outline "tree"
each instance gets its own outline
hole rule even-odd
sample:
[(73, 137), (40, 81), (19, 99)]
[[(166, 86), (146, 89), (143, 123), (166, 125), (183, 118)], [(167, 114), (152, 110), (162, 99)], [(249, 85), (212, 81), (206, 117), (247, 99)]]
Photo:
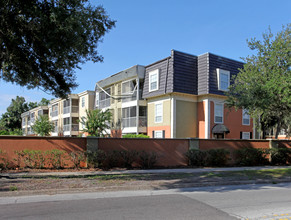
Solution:
[(39, 88), (50, 92), (54, 95), (60, 97), (65, 97), (71, 90), (77, 86), (75, 79), (75, 69), (81, 67), (78, 65), (88, 61), (98, 62), (103, 60), (102, 56), (97, 53), (97, 46), (103, 36), (115, 25), (115, 21), (111, 20), (102, 6), (95, 7), (91, 6), (88, 0), (13, 0), (0, 0), (0, 78), (7, 82), (15, 83), (28, 88)]
[(109, 129), (110, 129), (110, 123), (112, 115), (111, 114), (109, 110), (103, 111), (99, 109), (94, 109), (96, 110), (86, 110), (86, 118), (81, 118), (81, 123), (86, 127), (81, 131), (86, 132), (88, 132), (90, 136), (103, 137), (107, 136), (109, 135), (106, 130)]
[(248, 41), (248, 45), (251, 50), (256, 50), (257, 54), (244, 58), (245, 63), (244, 67), (234, 79), (234, 83), (230, 87), (227, 93), (228, 98), (226, 103), (230, 107), (243, 108), (248, 110), (251, 116), (257, 121), (259, 121), (262, 134), (264, 134), (267, 129), (275, 127), (276, 129), (276, 133), (275, 137), (277, 138), (281, 128), (290, 127), (291, 105), (291, 24), (288, 24), (285, 28), (284, 25), (282, 29), (275, 37), (270, 30), (263, 34), (263, 41), (256, 40), (255, 38)]
[(51, 101), (45, 98), (42, 98), (40, 102), (39, 101), (38, 106), (45, 106), (49, 105), (50, 102)]
[(37, 107), (37, 103), (35, 102), (31, 102), (27, 103), (24, 97), (18, 96), (17, 95), (16, 99), (12, 99), (11, 103), (7, 109), (7, 110), (2, 116), (0, 120), (0, 128), (4, 130), (9, 130), (13, 131), (17, 129), (21, 129), (21, 114), (33, 108)]
[(53, 122), (49, 121), (49, 119), (47, 115), (40, 115), (36, 120), (33, 126), (32, 127), (33, 131), (37, 134), (41, 136), (49, 136), (50, 132), (52, 132), (54, 130), (54, 126)]

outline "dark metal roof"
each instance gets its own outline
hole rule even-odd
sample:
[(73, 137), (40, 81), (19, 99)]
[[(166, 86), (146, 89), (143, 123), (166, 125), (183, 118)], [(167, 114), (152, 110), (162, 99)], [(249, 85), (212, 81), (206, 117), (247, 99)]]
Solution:
[(221, 134), (228, 133), (230, 132), (228, 128), (223, 124), (216, 124), (212, 129), (212, 133), (215, 134)]

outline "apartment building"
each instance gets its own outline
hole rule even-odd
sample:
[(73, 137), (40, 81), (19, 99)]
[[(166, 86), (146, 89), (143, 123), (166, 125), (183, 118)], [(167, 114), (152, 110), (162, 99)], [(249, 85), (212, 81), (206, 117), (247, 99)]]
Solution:
[(41, 115), (48, 115), (48, 106), (39, 106), (35, 108), (34, 108), (29, 111), (25, 112), (26, 113), (21, 114), (22, 122), (22, 131), (24, 136), (34, 136), (35, 134), (32, 128), (36, 119)]
[[(207, 138), (251, 139), (256, 137), (252, 120), (245, 109), (236, 110), (225, 107), (225, 93), (232, 83), (231, 78), (239, 72), (239, 68), (243, 68), (243, 63), (238, 61), (213, 54), (207, 53), (197, 56), (178, 51), (172, 50), (170, 56), (146, 66), (136, 65), (97, 82), (94, 91), (87, 91), (77, 94), (70, 94), (67, 99), (56, 99), (51, 101), (48, 107), (50, 120), (54, 122), (55, 128), (51, 136), (76, 136), (82, 133), (83, 126), (80, 122), (82, 118), (86, 119), (86, 109), (100, 109), (104, 111), (108, 109), (112, 113), (111, 129), (106, 132), (115, 137), (120, 137), (125, 134), (146, 134), (153, 138)], [(25, 134), (29, 133), (27, 122), (31, 117), (31, 112), (23, 113)]]
[(226, 98), (225, 93), (231, 83), (231, 77), (239, 72), (238, 68), (243, 68), (243, 63), (241, 62), (208, 53), (198, 56), (172, 50), (170, 56), (145, 67), (145, 76), (143, 94), (143, 98), (147, 100), (148, 122), (147, 132), (150, 137), (161, 138), (185, 138), (189, 137), (204, 138), (221, 138), (244, 139), (249, 139), (253, 138), (253, 127), (252, 120), (245, 110), (236, 110), (226, 108), (225, 103)]
[(60, 99), (60, 98), (52, 100), (48, 106), (49, 110), (49, 120), (53, 122), (54, 126), (54, 130), (51, 134), (51, 136), (68, 136), (75, 137), (82, 133), (83, 126), (80, 122), (82, 117), (86, 117), (86, 109), (93, 109), (94, 103), (94, 95), (95, 95), (94, 91), (85, 91), (78, 94), (71, 94), (65, 99)]
[(96, 99), (95, 103), (95, 107), (99, 109), (105, 110), (109, 109), (112, 114), (111, 131), (106, 132), (108, 133), (111, 132), (112, 136), (119, 137), (123, 134), (133, 133), (136, 134), (142, 133), (147, 134), (147, 105), (145, 100), (141, 98), (142, 94), (144, 81), (145, 67), (140, 65), (136, 65), (132, 67), (115, 74), (107, 78), (96, 83), (95, 90), (96, 94), (95, 95)]

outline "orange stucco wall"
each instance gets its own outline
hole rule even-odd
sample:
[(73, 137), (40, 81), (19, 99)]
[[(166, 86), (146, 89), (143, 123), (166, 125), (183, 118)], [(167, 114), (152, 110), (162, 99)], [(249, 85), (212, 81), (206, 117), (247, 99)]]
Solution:
[[(75, 151), (86, 151), (87, 142), (86, 138), (76, 138), (54, 137), (23, 137), (19, 136), (15, 137), (11, 136), (0, 136), (0, 149), (5, 152), (5, 155), (10, 162), (10, 164), (12, 167), (16, 165), (16, 161), (13, 159), (17, 157), (16, 156), (15, 151), (19, 151), (27, 149), (30, 150), (37, 150), (46, 151), (56, 149), (61, 150), (66, 152), (66, 157), (70, 158), (69, 157), (69, 153)], [(66, 167), (72, 167), (73, 165), (72, 161), (68, 159), (65, 160)]]
[(201, 138), (205, 138), (205, 106), (204, 102), (198, 102), (198, 112), (197, 110), (198, 118), (197, 116), (198, 120), (197, 120), (198, 122), (198, 137)]
[[(242, 125), (242, 110), (240, 109), (236, 111), (233, 107), (230, 111), (228, 108), (224, 107), (224, 114), (223, 123), (230, 131), (230, 133), (226, 134), (225, 138), (228, 139), (240, 139), (240, 132), (253, 132), (253, 122), (251, 118), (250, 122), (250, 125)], [(210, 103), (210, 135), (211, 139), (213, 137), (212, 130), (215, 124), (214, 121), (214, 103), (212, 100)]]
[(158, 158), (157, 166), (167, 167), (180, 166), (187, 166), (187, 161), (185, 157), (185, 153), (187, 152), (189, 148), (187, 139), (146, 139), (124, 138), (120, 139), (114, 138), (100, 138), (98, 142), (98, 149), (104, 150), (105, 152), (109, 152), (115, 150), (132, 150), (139, 151), (154, 152), (157, 154)]
[(147, 135), (151, 137), (149, 138), (152, 138), (152, 131), (156, 131), (165, 130), (165, 138), (171, 138), (171, 127), (169, 126), (158, 126), (154, 127), (148, 127), (147, 130)]

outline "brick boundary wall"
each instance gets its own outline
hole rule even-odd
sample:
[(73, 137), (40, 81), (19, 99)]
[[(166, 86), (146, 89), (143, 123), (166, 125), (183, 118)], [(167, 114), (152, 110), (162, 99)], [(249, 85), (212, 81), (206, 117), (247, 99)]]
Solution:
[[(13, 167), (18, 163), (14, 160), (18, 157), (17, 156), (14, 151), (19, 151), (27, 149), (30, 150), (38, 150), (45, 151), (57, 149), (57, 150), (61, 150), (66, 152), (66, 156), (69, 157), (69, 154), (74, 151), (87, 151), (87, 139), (85, 138), (58, 137), (47, 137), (25, 136), (0, 136), (0, 149), (5, 152), (5, 155)], [(72, 167), (73, 165), (72, 161), (68, 159), (65, 160), (66, 167)]]
[[(122, 138), (103, 138), (89, 137), (83, 138), (61, 137), (36, 137), (14, 136), (0, 136), (0, 149), (6, 152), (8, 160), (14, 164), (16, 164), (15, 160), (16, 156), (15, 151), (20, 151), (25, 149), (34, 150), (40, 150), (44, 151), (56, 149), (65, 151), (68, 154), (74, 151), (95, 151), (99, 149), (104, 150), (105, 152), (125, 150), (131, 150), (151, 152), (155, 152), (158, 157), (157, 166), (162, 167), (180, 167), (187, 166), (187, 160), (184, 154), (190, 149), (196, 149), (205, 150), (221, 148), (229, 150), (232, 158), (234, 157), (233, 152), (237, 149), (248, 147), (259, 148), (284, 147), (291, 148), (291, 140), (245, 140), (223, 139), (219, 140), (209, 139), (197, 139), (193, 138), (183, 139), (174, 139)], [(68, 167), (72, 166), (72, 162), (67, 160)]]

